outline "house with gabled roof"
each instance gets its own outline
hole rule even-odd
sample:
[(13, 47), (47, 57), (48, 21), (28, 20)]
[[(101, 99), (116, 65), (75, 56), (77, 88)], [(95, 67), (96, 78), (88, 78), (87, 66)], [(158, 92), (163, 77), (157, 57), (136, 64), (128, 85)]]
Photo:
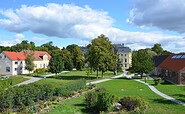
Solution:
[(169, 55), (158, 67), (162, 70), (160, 70), (161, 77), (164, 78), (164, 79), (176, 84), (185, 84), (185, 54), (173, 54)]
[(26, 53), (33, 53), (33, 60), (34, 58), (33, 62), (35, 65), (34, 70), (38, 68), (47, 68), (47, 67), (49, 63), (49, 59), (50, 61), (51, 57), (47, 52), (43, 51), (35, 51), (27, 50), (23, 52), (15, 52), (3, 51), (0, 55), (0, 74), (13, 75), (21, 74), (25, 74), (29, 73), (28, 70), (25, 69), (26, 64), (25, 63), (26, 57)]

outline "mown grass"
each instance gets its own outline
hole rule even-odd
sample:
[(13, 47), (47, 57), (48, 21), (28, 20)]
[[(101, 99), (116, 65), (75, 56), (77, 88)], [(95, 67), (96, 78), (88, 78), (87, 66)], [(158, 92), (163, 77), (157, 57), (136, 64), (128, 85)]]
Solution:
[(10, 78), (2, 80), (0, 80), (0, 88), (3, 89), (7, 88), (11, 86), (13, 86), (24, 81), (29, 80), (26, 78), (24, 78), (20, 76), (11, 76)]
[[(86, 81), (95, 80), (97, 79), (96, 74), (96, 72), (92, 72), (88, 74), (90, 75), (87, 75), (86, 71), (71, 71), (66, 73), (60, 74), (58, 75), (53, 77), (53, 78), (67, 80), (74, 80), (83, 79), (81, 78), (88, 80)], [(107, 71), (106, 73), (105, 71), (104, 78), (109, 78), (115, 75), (114, 74), (114, 73), (110, 71)], [(102, 79), (101, 72), (99, 72), (99, 76), (98, 79)], [(120, 71), (117, 75), (121, 74), (121, 73)]]
[(154, 85), (159, 91), (168, 95), (175, 98), (176, 99), (180, 100), (181, 101), (185, 102), (185, 86), (176, 85), (168, 82), (165, 82), (158, 85), (157, 86), (155, 85), (154, 84), (153, 80), (148, 80), (147, 83)]
[[(163, 98), (159, 96), (150, 90), (147, 86), (133, 80), (121, 79), (116, 79), (114, 80), (98, 84), (97, 86), (106, 88), (108, 91), (114, 95), (115, 95), (120, 98), (122, 98), (125, 96), (137, 96), (141, 97), (148, 102), (149, 102), (149, 106), (150, 106), (146, 113), (149, 114), (184, 114), (185, 112), (185, 107), (174, 103)], [(83, 97), (76, 98), (69, 100), (64, 101), (63, 104), (64, 105), (59, 106), (53, 110), (48, 113), (49, 114), (62, 114), (60, 113), (69, 114), (78, 114), (91, 113), (87, 111), (89, 110), (85, 110), (84, 97), (82, 96)]]

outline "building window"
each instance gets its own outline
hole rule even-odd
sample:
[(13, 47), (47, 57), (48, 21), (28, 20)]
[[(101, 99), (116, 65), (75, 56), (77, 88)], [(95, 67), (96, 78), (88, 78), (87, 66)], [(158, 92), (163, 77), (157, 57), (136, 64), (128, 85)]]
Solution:
[(120, 55), (123, 56), (123, 54)]
[(22, 61), (19, 63), (22, 64)]
[(37, 64), (35, 64), (35, 68), (37, 68)]
[(10, 72), (10, 67), (6, 67), (6, 72)]
[(125, 57), (125, 62), (127, 62), (127, 59)]
[(125, 64), (125, 67), (127, 67), (127, 64)]
[(42, 64), (40, 64), (40, 68), (42, 68)]
[(18, 64), (18, 62), (15, 62), (15, 64)]
[(127, 54), (124, 55), (127, 56)]
[(15, 68), (15, 71), (17, 71), (17, 68)]
[(6, 58), (6, 55), (3, 57)]

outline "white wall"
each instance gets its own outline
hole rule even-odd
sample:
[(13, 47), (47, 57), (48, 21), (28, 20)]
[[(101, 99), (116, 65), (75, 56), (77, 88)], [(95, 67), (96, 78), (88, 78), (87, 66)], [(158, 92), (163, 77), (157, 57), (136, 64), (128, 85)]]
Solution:
[[(3, 53), (1, 53), (0, 56), (0, 74), (4, 74), (11, 75), (13, 74), (12, 67), (12, 61)], [(8, 72), (6, 71), (6, 67), (10, 67), (10, 72)]]

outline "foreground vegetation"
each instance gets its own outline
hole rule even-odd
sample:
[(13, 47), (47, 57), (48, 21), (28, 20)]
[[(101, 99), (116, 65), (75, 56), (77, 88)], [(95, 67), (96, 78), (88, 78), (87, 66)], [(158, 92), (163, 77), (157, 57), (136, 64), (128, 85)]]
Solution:
[[(125, 96), (140, 97), (142, 98), (149, 103), (149, 107), (147, 111), (145, 112), (148, 114), (183, 114), (185, 113), (185, 109), (184, 106), (179, 105), (165, 99), (152, 92), (147, 86), (133, 80), (121, 79), (116, 79), (114, 80), (98, 84), (97, 86), (106, 88), (109, 92), (110, 93), (117, 96), (118, 98), (122, 98)], [(85, 98), (84, 96), (81, 97), (69, 100), (64, 101), (62, 105), (57, 107), (53, 110), (48, 113), (49, 114), (59, 114), (63, 113), (70, 114), (78, 113), (79, 114), (90, 113), (92, 112), (86, 109)]]
[(44, 104), (44, 101), (49, 101), (56, 97), (67, 97), (73, 95), (74, 91), (76, 91), (82, 89), (86, 86), (86, 84), (85, 80), (78, 80), (76, 81), (75, 81), (63, 84), (56, 84), (58, 85), (52, 84), (45, 84), (41, 83), (25, 85), (7, 89), (7, 90), (0, 91), (0, 112), (7, 113), (15, 112), (24, 113), (34, 113), (39, 111), (43, 108), (49, 104)]
[(27, 78), (24, 78), (20, 76), (12, 76), (9, 78), (4, 80), (0, 80), (0, 91), (4, 89), (12, 86), (27, 80)]

